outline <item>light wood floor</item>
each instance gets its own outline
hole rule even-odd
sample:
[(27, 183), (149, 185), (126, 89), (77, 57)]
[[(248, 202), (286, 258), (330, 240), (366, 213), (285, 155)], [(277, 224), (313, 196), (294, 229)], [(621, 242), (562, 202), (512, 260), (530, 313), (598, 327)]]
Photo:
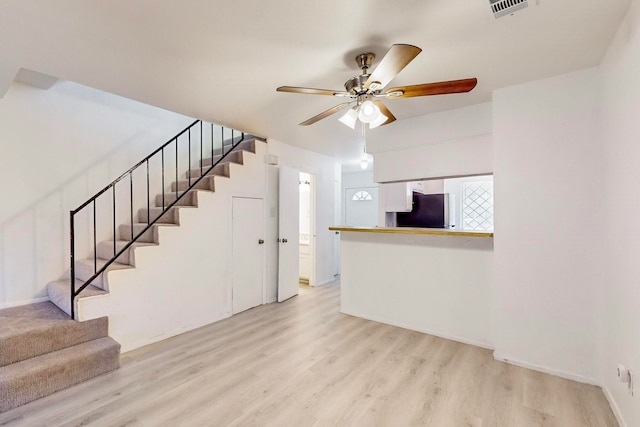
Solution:
[(122, 355), (122, 369), (0, 415), (0, 426), (324, 426), (495, 426), (516, 427), (539, 426), (618, 426), (601, 389), (494, 361), (490, 351), (415, 332), (339, 314), (339, 286), (329, 285), (321, 288), (303, 288), (300, 295), (284, 303), (261, 306), (210, 326)]

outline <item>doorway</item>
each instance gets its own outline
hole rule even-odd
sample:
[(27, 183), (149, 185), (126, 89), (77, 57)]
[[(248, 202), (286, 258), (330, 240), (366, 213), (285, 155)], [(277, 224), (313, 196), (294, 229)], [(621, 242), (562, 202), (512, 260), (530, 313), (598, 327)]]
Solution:
[(314, 286), (315, 282), (315, 200), (315, 187), (314, 176), (305, 172), (301, 172), (299, 176), (299, 282), (301, 286)]
[[(316, 219), (316, 190), (315, 175), (308, 173), (302, 173), (296, 169), (284, 165), (279, 167), (278, 212), (278, 285), (277, 299), (279, 303), (299, 294), (300, 289), (301, 270), (303, 279), (309, 286), (315, 286)], [(300, 267), (301, 261), (304, 265)]]

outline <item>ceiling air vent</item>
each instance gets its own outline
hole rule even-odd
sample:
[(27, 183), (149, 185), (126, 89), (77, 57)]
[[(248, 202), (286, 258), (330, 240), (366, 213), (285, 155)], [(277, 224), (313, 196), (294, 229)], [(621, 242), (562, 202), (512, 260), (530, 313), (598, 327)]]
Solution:
[(496, 19), (508, 15), (512, 14), (517, 11), (528, 7), (529, 1), (527, 0), (489, 0), (493, 14)]

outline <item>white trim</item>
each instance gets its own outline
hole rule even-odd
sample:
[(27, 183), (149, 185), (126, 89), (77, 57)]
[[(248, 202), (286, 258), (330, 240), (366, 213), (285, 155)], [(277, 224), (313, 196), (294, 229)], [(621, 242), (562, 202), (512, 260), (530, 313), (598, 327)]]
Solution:
[(612, 395), (609, 391), (607, 387), (601, 385), (601, 387), (608, 402), (617, 421), (620, 427), (628, 427), (621, 412), (615, 400)]
[(447, 334), (440, 333), (425, 329), (411, 326), (398, 322), (380, 318), (376, 316), (364, 315), (350, 311), (346, 311), (341, 308), (340, 312), (344, 314), (369, 320), (390, 325), (431, 335), (450, 340), (491, 350), (496, 348), (491, 344), (481, 342), (464, 338)]
[(16, 301), (12, 302), (4, 303), (0, 305), (0, 309), (15, 307), (25, 305), (42, 302), (49, 301), (50, 301), (48, 297), (46, 295), (45, 297), (41, 297), (28, 300)]
[(321, 286), (338, 281), (339, 280), (334, 277), (333, 278), (319, 282), (316, 282), (313, 286), (317, 287), (320, 286)]
[(574, 374), (527, 362), (512, 359), (494, 351), (493, 356), (495, 360), (533, 370), (578, 382), (601, 387), (600, 382), (593, 378), (580, 375)]
[(138, 349), (139, 348), (173, 337), (207, 326), (208, 326), (226, 319), (232, 317), (231, 311), (226, 313), (221, 313), (219, 317), (214, 318), (213, 320), (209, 319), (205, 321), (192, 324), (174, 329), (170, 331), (165, 331), (161, 334), (150, 338), (145, 338), (129, 345), (121, 347), (121, 354)]

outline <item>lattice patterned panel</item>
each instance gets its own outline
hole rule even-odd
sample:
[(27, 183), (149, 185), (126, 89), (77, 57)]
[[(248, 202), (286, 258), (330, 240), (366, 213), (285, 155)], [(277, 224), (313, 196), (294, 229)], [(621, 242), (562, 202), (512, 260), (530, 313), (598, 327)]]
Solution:
[(494, 225), (493, 202), (493, 182), (489, 181), (481, 182), (468, 182), (462, 184), (462, 229), (466, 230), (483, 231), (492, 231)]

